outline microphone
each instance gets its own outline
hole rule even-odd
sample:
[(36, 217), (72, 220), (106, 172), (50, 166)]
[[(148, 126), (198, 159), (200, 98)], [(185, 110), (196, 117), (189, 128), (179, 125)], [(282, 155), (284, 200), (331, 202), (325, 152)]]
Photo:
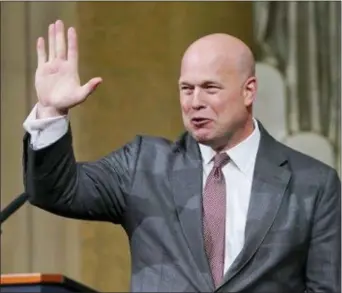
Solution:
[[(24, 192), (17, 197), (6, 207), (4, 209), (0, 214), (0, 225), (2, 225), (2, 223), (6, 221), (6, 219), (10, 217), (13, 214), (23, 205), (24, 205), (27, 200), (28, 200), (29, 196), (28, 194)], [(0, 232), (1, 233), (2, 233), (1, 229)]]

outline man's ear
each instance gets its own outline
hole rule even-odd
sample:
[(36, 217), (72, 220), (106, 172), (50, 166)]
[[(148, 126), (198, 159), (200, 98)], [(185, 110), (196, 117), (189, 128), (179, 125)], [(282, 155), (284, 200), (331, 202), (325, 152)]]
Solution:
[(253, 77), (249, 77), (245, 83), (243, 90), (243, 93), (244, 103), (246, 107), (252, 105), (256, 97), (257, 87), (257, 80), (255, 76), (251, 76)]

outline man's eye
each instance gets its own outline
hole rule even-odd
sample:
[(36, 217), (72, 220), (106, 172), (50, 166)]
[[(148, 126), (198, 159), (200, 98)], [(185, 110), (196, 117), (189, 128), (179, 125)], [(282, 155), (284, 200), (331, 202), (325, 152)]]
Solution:
[(219, 87), (212, 85), (210, 85), (206, 87), (206, 90), (210, 93), (216, 93), (219, 89)]
[(188, 86), (183, 86), (181, 87), (181, 91), (182, 91), (186, 93), (190, 93), (192, 90), (192, 88)]

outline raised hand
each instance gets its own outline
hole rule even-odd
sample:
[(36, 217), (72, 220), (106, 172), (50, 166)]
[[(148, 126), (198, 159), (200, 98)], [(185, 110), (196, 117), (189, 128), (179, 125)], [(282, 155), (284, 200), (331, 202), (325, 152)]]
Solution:
[(99, 77), (93, 78), (81, 87), (78, 71), (78, 59), (77, 36), (74, 28), (69, 28), (67, 35), (67, 47), (66, 45), (64, 31), (64, 25), (62, 21), (58, 20), (55, 24), (50, 24), (48, 34), (48, 57), (46, 53), (44, 38), (40, 37), (37, 42), (37, 50), (38, 64), (35, 76), (35, 86), (38, 99), (38, 114), (39, 118), (55, 116), (66, 114), (69, 109), (83, 102), (96, 88), (103, 80)]

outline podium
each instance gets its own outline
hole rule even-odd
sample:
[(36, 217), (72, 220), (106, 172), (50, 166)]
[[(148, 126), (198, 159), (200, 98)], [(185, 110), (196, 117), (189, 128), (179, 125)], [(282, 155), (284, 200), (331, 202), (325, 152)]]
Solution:
[(8, 293), (15, 292), (33, 292), (56, 293), (84, 292), (98, 292), (90, 288), (77, 282), (62, 275), (58, 274), (51, 274), (31, 273), (29, 274), (2, 274), (1, 277), (0, 288), (0, 292), (4, 292)]

